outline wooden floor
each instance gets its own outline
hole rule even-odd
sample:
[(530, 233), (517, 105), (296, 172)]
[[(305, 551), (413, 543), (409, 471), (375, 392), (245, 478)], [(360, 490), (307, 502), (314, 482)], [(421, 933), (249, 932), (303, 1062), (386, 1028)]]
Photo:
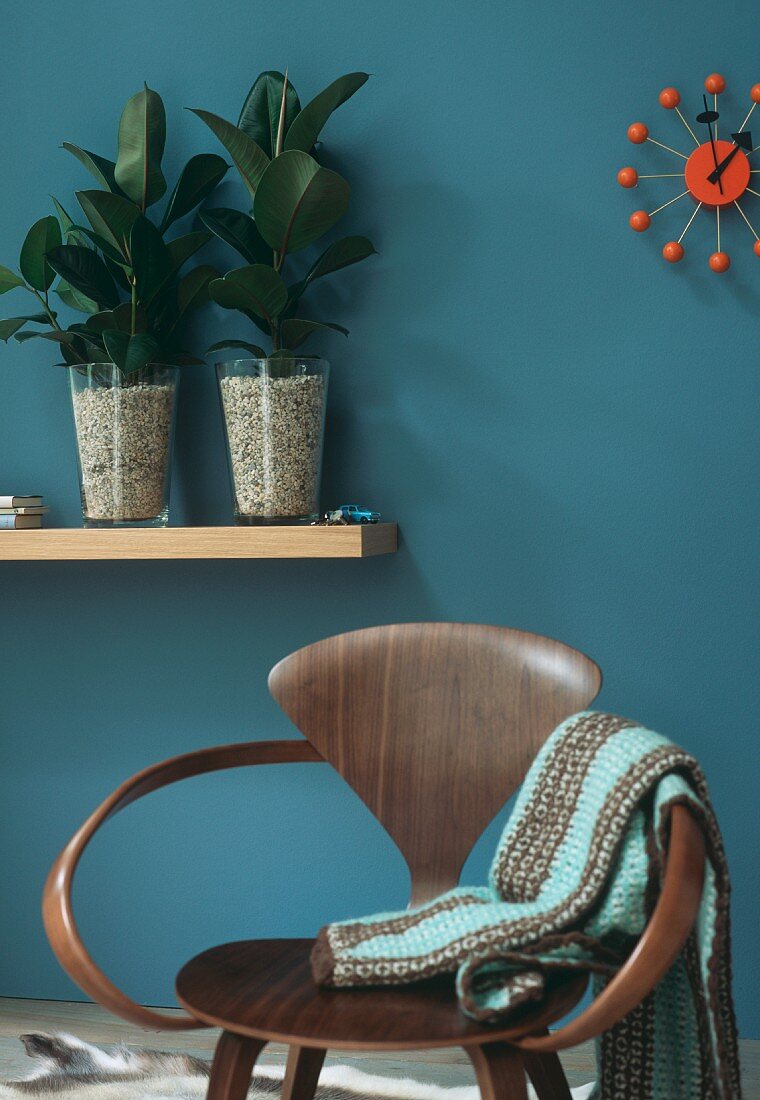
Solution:
[[(144, 1030), (122, 1022), (94, 1004), (0, 998), (0, 1079), (7, 1079), (26, 1071), (29, 1065), (17, 1036), (30, 1031), (67, 1031), (87, 1041), (105, 1044), (124, 1043), (129, 1046), (181, 1051), (209, 1059), (218, 1035), (212, 1029), (182, 1033), (160, 1033)], [(458, 1049), (385, 1055), (335, 1054), (330, 1062), (360, 1066), (364, 1071), (392, 1076), (412, 1076), (421, 1081), (449, 1086), (474, 1084), (474, 1075), (465, 1054)], [(760, 1100), (760, 1041), (745, 1041), (741, 1044), (744, 1085), (744, 1100)], [(587, 1045), (561, 1055), (571, 1086), (579, 1085), (594, 1078), (593, 1045)], [(284, 1061), (284, 1046), (270, 1045), (262, 1056), (261, 1062), (275, 1063)]]

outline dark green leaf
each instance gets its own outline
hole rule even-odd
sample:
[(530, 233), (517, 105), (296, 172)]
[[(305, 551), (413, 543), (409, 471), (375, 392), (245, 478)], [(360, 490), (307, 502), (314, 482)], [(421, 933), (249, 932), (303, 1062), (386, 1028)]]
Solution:
[(133, 224), (130, 237), (130, 250), (131, 261), (140, 301), (147, 304), (162, 286), (169, 273), (171, 265), (171, 257), (159, 231), (146, 217), (141, 216)]
[(172, 282), (184, 263), (206, 243), (212, 239), (212, 234), (205, 232), (195, 232), (176, 239), (165, 245), (166, 253), (169, 259), (169, 263), (165, 276), (146, 305), (150, 306), (152, 318), (155, 326), (159, 327), (163, 323), (161, 315), (173, 306), (167, 296), (174, 293)]
[(254, 358), (266, 359), (266, 353), (260, 346), (241, 340), (233, 340), (224, 340), (213, 345), (208, 348), (206, 354), (221, 350), (230, 349), (240, 349), (248, 351)]
[(119, 299), (115, 284), (104, 262), (93, 250), (73, 245), (61, 245), (48, 252), (48, 263), (68, 284), (102, 306), (113, 308), (118, 304)]
[(74, 232), (67, 235), (67, 243), (77, 243), (86, 247), (91, 244), (112, 262), (121, 266), (125, 265), (126, 261), (118, 250), (107, 240), (88, 227), (80, 226), (73, 226)]
[(64, 304), (80, 312), (91, 314), (96, 313), (99, 308), (97, 303), (68, 284), (65, 280), (60, 280), (55, 292)]
[(209, 265), (201, 265), (189, 272), (179, 283), (177, 290), (177, 300), (179, 317), (192, 310), (198, 308), (209, 300), (209, 293), (208, 288), (211, 281), (220, 277), (220, 273), (213, 267)]
[(191, 109), (214, 133), (228, 151), (251, 196), (255, 195), (259, 181), (269, 162), (269, 158), (262, 148), (245, 132), (217, 115), (199, 109)]
[(35, 223), (29, 231), (22, 247), (20, 257), (20, 269), (27, 282), (38, 291), (46, 292), (54, 280), (55, 274), (46, 259), (46, 254), (52, 249), (61, 244), (61, 236), (60, 227), (56, 218), (52, 216), (46, 216)]
[(129, 374), (141, 369), (153, 360), (159, 348), (159, 344), (152, 336), (145, 334), (130, 335), (117, 330), (108, 330), (103, 333), (104, 344), (112, 362), (120, 369), (123, 374)]
[(85, 167), (102, 187), (115, 194), (123, 194), (116, 182), (114, 173), (115, 169), (115, 163), (90, 152), (68, 142), (64, 142), (61, 147), (74, 155)]
[(77, 192), (77, 198), (94, 232), (109, 242), (126, 260), (129, 255), (127, 245), (133, 224), (140, 215), (139, 209), (128, 199), (105, 192), (90, 190)]
[(62, 234), (64, 238), (75, 228), (73, 221), (67, 212), (53, 195), (51, 199), (55, 208), (61, 228)]
[(346, 336), (349, 334), (347, 329), (334, 323), (319, 322), (298, 318), (292, 318), (283, 321), (281, 325), (281, 336), (292, 349), (299, 347), (312, 333), (329, 330), (336, 331)]
[(372, 243), (366, 237), (352, 236), (333, 242), (321, 255), (312, 266), (306, 276), (298, 286), (298, 293), (294, 295), (294, 287), (290, 289), (291, 297), (299, 297), (310, 283), (314, 280), (363, 260), (376, 252)]
[(365, 73), (357, 72), (344, 75), (336, 80), (314, 98), (297, 116), (287, 133), (285, 143), (285, 150), (298, 150), (307, 153), (312, 149), (323, 127), (334, 110), (349, 99), (370, 77)]
[(168, 242), (166, 246), (170, 256), (171, 268), (173, 272), (177, 272), (191, 256), (212, 239), (212, 234), (204, 231), (196, 231), (174, 239)]
[(81, 339), (91, 348), (96, 348), (100, 350), (102, 362), (103, 344), (101, 336), (88, 329), (86, 324), (74, 324), (69, 327), (68, 331)]
[[(80, 367), (82, 363), (87, 362), (89, 358), (89, 354), (95, 355), (95, 349), (91, 349), (79, 339), (75, 339), (71, 344), (65, 344), (61, 345), (61, 352), (65, 362), (62, 364), (54, 364), (57, 366), (75, 366)], [(103, 358), (103, 352), (99, 350), (99, 356), (101, 362)]]
[(91, 332), (102, 335), (106, 330), (118, 328), (122, 331), (131, 332), (131, 325), (124, 329), (116, 321), (113, 310), (103, 310), (89, 317), (84, 326)]
[(143, 211), (162, 197), (166, 190), (166, 182), (161, 170), (161, 161), (164, 151), (166, 135), (166, 117), (162, 98), (145, 84), (143, 89), (131, 98), (125, 106), (120, 119), (118, 141), (118, 154), (115, 169), (115, 179), (121, 189)]
[(60, 344), (71, 344), (75, 339), (75, 334), (67, 331), (55, 330), (49, 330), (47, 331), (30, 331), (18, 332), (14, 338), (21, 343), (36, 338), (56, 342)]
[(82, 228), (75, 225), (72, 218), (54, 196), (51, 196), (61, 227), (64, 242), (68, 244), (76, 244), (87, 245), (87, 238), (82, 232)]
[(215, 154), (200, 154), (191, 158), (185, 166), (174, 189), (161, 224), (162, 234), (174, 222), (197, 207), (214, 189), (228, 171), (229, 165), (220, 157)]
[(6, 342), (28, 322), (48, 324), (49, 320), (48, 316), (44, 313), (37, 313), (39, 314), (26, 315), (0, 320), (0, 338)]
[(218, 237), (230, 245), (250, 263), (266, 263), (271, 265), (272, 251), (263, 239), (257, 229), (253, 218), (239, 211), (225, 208), (203, 210), (198, 213), (202, 223)]
[[(266, 71), (259, 76), (250, 90), (243, 105), (237, 125), (262, 148), (269, 157), (273, 156), (276, 148), (276, 142), (285, 76), (279, 71)], [(298, 95), (289, 80), (286, 92), (285, 134), (301, 109)]]
[(209, 292), (212, 299), (225, 308), (251, 311), (271, 324), (287, 304), (287, 290), (281, 276), (267, 265), (259, 264), (230, 271), (223, 279), (213, 280), (209, 285)]
[[(129, 334), (132, 330), (132, 313), (131, 302), (124, 302), (113, 310), (102, 311), (88, 318), (85, 324), (86, 329), (90, 332), (101, 335), (110, 328)], [(138, 303), (135, 313), (135, 329), (136, 333), (145, 332), (147, 325), (147, 316), (142, 306)]]
[(305, 247), (327, 232), (340, 218), (348, 206), (350, 191), (348, 183), (338, 174), (321, 166), (306, 153), (294, 150), (284, 153), (271, 162), (262, 177), (254, 202), (254, 215), (256, 224), (264, 240), (277, 252), (293, 252)]
[(124, 261), (120, 264), (116, 264), (107, 256), (104, 257), (106, 267), (110, 273), (116, 285), (131, 295), (131, 286), (128, 279), (127, 274), (123, 265)]
[(0, 265), (0, 294), (3, 294), (17, 287), (25, 285), (24, 280), (9, 268)]
[[(116, 328), (122, 331), (131, 332), (132, 318), (132, 309), (131, 302), (125, 302), (116, 307), (113, 313)], [(135, 333), (141, 333), (146, 332), (148, 327), (148, 318), (147, 313), (141, 304), (138, 301), (134, 314)]]

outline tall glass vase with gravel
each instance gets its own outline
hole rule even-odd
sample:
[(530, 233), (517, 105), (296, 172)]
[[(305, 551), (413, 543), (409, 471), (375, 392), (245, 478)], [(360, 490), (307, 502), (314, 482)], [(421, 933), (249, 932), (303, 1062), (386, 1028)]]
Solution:
[(125, 375), (114, 363), (77, 365), (68, 368), (78, 454), (83, 518), (85, 527), (150, 526), (160, 527), (168, 524), (171, 463), (179, 369), (163, 365), (147, 366)]
[(306, 523), (318, 517), (325, 413), (329, 365), (324, 359), (297, 357), (274, 357), (222, 362), (216, 367), (228, 452), (228, 460), (234, 504), (235, 522), (240, 525)]

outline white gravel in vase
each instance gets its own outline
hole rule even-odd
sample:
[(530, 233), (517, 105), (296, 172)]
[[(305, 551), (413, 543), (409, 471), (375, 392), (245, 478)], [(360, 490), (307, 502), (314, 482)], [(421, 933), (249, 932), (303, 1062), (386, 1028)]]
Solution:
[(242, 515), (265, 518), (309, 516), (316, 511), (321, 450), (325, 381), (321, 375), (301, 375), (278, 378), (246, 375), (221, 378), (220, 384), (238, 512)]
[(159, 516), (164, 506), (164, 493), (172, 418), (173, 388), (165, 385), (140, 384), (121, 388), (104, 386), (85, 389), (73, 395), (74, 415), (81, 468), (85, 516), (94, 520), (135, 521), (146, 520)]

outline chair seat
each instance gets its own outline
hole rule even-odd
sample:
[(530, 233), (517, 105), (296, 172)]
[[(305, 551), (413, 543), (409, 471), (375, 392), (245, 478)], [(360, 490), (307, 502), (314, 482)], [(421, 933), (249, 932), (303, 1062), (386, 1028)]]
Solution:
[(215, 947), (190, 960), (178, 974), (176, 985), (178, 1000), (193, 1016), (215, 1027), (265, 1040), (309, 1047), (341, 1049), (417, 1049), (468, 1045), (497, 1040), (509, 1040), (540, 1031), (566, 1014), (582, 997), (587, 981), (586, 974), (566, 974), (552, 978), (546, 998), (526, 1011), (517, 1010), (508, 1025), (481, 1025), (465, 1017), (458, 1008), (451, 975), (405, 986), (350, 990), (330, 990), (317, 987), (310, 972), (309, 957), (314, 941), (305, 939), (277, 939), (238, 942)]

